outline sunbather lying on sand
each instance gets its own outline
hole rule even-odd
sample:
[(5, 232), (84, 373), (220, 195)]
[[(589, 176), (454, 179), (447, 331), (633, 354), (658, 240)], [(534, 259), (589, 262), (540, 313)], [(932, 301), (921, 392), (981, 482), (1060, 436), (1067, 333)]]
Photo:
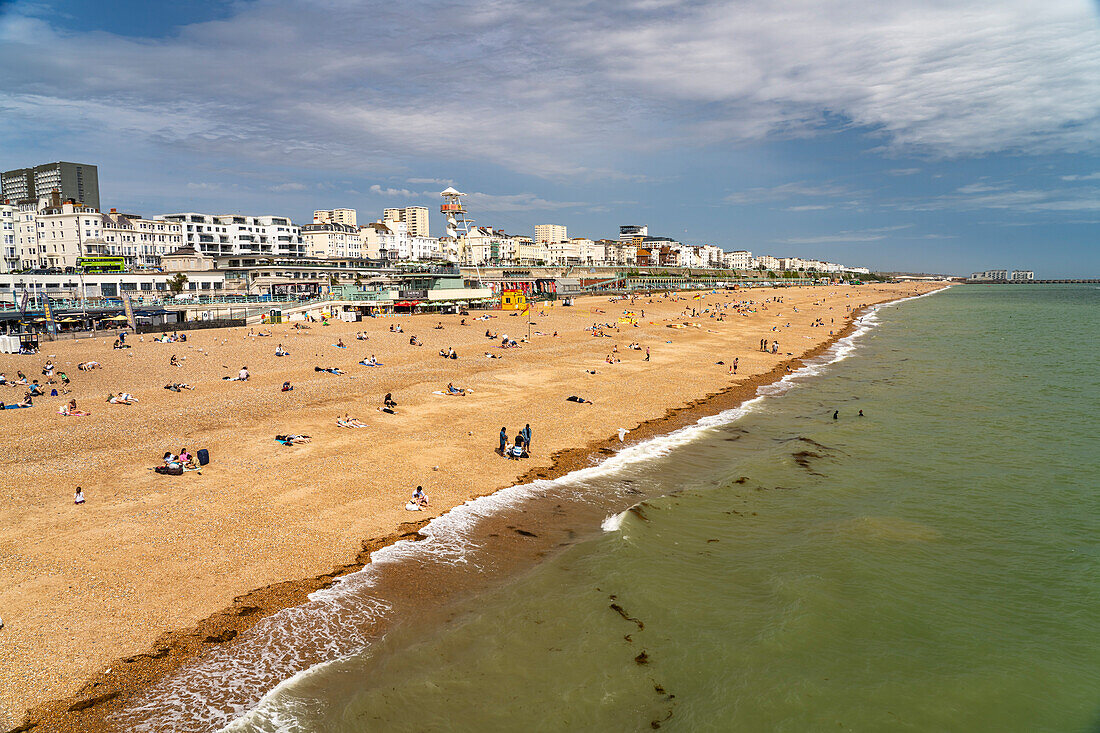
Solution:
[(341, 375), (345, 374), (345, 372), (336, 367), (323, 368), (315, 365), (315, 372), (327, 372), (332, 374)]
[(463, 388), (458, 388), (453, 385), (453, 383), (448, 383), (447, 388), (447, 394), (451, 395), (466, 396), (467, 390)]
[(311, 437), (307, 435), (276, 435), (275, 440), (284, 445), (291, 445), (303, 443), (308, 443), (311, 441)]
[(346, 414), (342, 418), (338, 416), (336, 422), (337, 425), (344, 428), (365, 428), (369, 426), (356, 418), (352, 418)]
[(138, 400), (128, 393), (120, 393), (118, 394), (109, 394), (106, 401), (111, 404), (124, 404), (128, 405), (136, 403)]

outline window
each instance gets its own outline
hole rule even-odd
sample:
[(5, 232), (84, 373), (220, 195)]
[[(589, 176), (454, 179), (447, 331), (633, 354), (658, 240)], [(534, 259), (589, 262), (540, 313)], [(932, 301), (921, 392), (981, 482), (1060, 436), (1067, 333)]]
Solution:
[(140, 289), (144, 291), (151, 291), (153, 288), (152, 283), (146, 282), (140, 283)]

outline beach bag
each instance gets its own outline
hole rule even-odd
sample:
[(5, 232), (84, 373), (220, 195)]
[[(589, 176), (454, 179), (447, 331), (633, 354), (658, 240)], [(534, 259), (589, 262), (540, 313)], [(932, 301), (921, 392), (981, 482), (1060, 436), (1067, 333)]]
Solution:
[(58, 396), (58, 392), (57, 389), (52, 389), (51, 392), (51, 396)]
[(197, 452), (197, 459), (200, 466), (206, 466), (209, 462), (209, 453), (207, 449), (199, 449)]
[(167, 466), (165, 472), (167, 475), (178, 476), (183, 475), (184, 469), (180, 466)]

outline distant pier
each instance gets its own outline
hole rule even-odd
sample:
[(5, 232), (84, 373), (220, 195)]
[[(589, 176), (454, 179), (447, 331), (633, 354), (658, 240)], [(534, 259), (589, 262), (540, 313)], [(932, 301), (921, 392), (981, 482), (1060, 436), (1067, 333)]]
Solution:
[(963, 281), (967, 284), (997, 284), (1020, 285), (1043, 284), (1100, 284), (1100, 278), (1096, 279), (1043, 279), (1021, 280), (974, 280), (970, 279)]

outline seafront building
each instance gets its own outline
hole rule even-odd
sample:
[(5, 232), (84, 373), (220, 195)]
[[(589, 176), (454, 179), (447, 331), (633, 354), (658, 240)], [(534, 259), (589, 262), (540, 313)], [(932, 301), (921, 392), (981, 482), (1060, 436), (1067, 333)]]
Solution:
[(301, 257), (306, 254), (300, 228), (287, 217), (269, 216), (216, 215), (188, 212), (160, 215), (155, 219), (181, 224), (185, 244), (214, 257), (245, 254)]
[(1015, 282), (1024, 281), (1030, 281), (1035, 279), (1035, 272), (1028, 270), (1016, 270), (1011, 273), (1010, 280)]
[(331, 223), (335, 223), (353, 226), (357, 226), (357, 210), (348, 208), (338, 208), (330, 210), (318, 210), (314, 212), (313, 222), (318, 224)]
[(32, 202), (56, 192), (63, 201), (70, 199), (79, 204), (96, 209), (100, 209), (100, 200), (97, 165), (59, 161), (30, 167), (11, 170), (0, 173), (0, 200), (7, 200), (16, 203)]
[(552, 244), (564, 242), (568, 240), (567, 227), (563, 225), (551, 224), (543, 224), (534, 226), (534, 242)]
[(387, 208), (383, 210), (382, 223), (394, 222), (405, 224), (408, 237), (430, 238), (429, 221), (429, 208), (420, 206), (408, 206), (400, 208)]

